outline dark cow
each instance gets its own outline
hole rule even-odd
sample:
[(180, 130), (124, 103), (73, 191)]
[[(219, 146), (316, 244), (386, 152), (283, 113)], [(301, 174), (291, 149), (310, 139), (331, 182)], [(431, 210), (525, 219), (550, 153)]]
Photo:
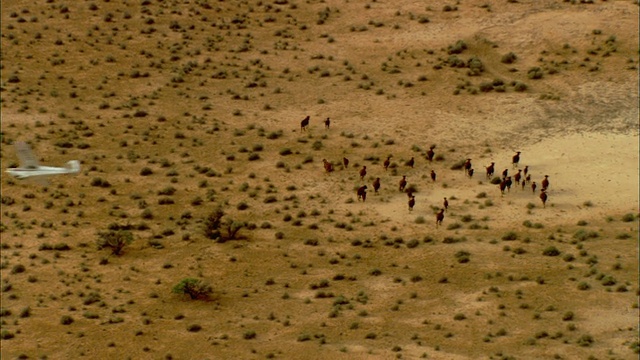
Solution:
[(407, 184), (406, 176), (403, 176), (399, 183), (399, 191), (403, 192)]
[(408, 201), (408, 206), (410, 211), (412, 211), (415, 204), (415, 196), (412, 195), (410, 199)]
[(349, 159), (345, 157), (343, 157), (343, 165), (345, 169), (348, 168), (349, 163)]
[(385, 161), (384, 160), (383, 166), (385, 170), (386, 171), (390, 165), (390, 158), (393, 156), (389, 155)]
[(537, 185), (535, 181), (534, 180), (531, 184), (531, 188), (533, 193), (535, 193), (535, 191), (537, 187)]
[(310, 116), (306, 116), (301, 122), (301, 131), (306, 131), (307, 126), (308, 127), (310, 119)]
[(446, 197), (444, 197), (444, 203), (443, 201), (444, 210), (446, 211), (448, 209), (449, 203)]
[(465, 161), (464, 166), (465, 173), (469, 173), (468, 172), (472, 167), (471, 159), (466, 159), (466, 163)]
[(521, 174), (522, 170), (519, 169), (517, 173), (514, 175), (514, 179), (516, 183), (517, 184), (519, 185), (520, 184)]
[(357, 198), (358, 200), (362, 200), (364, 203), (366, 200), (366, 193), (367, 187), (365, 184), (357, 189)]
[(512, 158), (512, 163), (515, 168), (517, 168), (520, 160), (520, 156), (521, 152), (519, 151), (517, 151), (515, 155)]
[(431, 170), (430, 176), (433, 182), (437, 181), (436, 180), (437, 175), (436, 174), (434, 170)]
[(504, 180), (503, 178), (499, 185), (500, 190), (502, 195), (504, 195), (504, 190), (506, 189), (506, 185), (507, 181), (505, 177)]
[(541, 183), (542, 187), (543, 191), (544, 190), (548, 189), (549, 185), (548, 175), (545, 175), (544, 178)]
[(367, 171), (366, 170), (366, 166), (363, 166), (359, 173), (361, 180), (363, 180), (366, 175)]
[(444, 218), (444, 209), (440, 209), (440, 210), (436, 215), (436, 227), (438, 227), (438, 225), (442, 225), (442, 222)]
[(326, 130), (327, 129), (331, 128), (330, 127), (330, 118), (327, 118), (324, 122)]
[(539, 196), (543, 204), (543, 208), (547, 207), (546, 206), (546, 202), (548, 197), (546, 192), (545, 189), (542, 189)]
[(433, 150), (435, 147), (435, 145), (431, 145), (428, 151), (427, 152), (427, 160), (431, 162), (434, 159), (435, 153)]
[(496, 164), (493, 162), (492, 161), (490, 165), (486, 167), (486, 176), (487, 178), (491, 178), (493, 176), (495, 169), (494, 165)]

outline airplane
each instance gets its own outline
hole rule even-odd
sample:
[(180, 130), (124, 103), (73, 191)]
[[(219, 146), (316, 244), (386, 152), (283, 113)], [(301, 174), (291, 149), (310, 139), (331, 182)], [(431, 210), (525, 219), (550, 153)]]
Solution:
[(44, 186), (48, 185), (47, 177), (52, 175), (69, 174), (75, 174), (80, 172), (80, 162), (76, 160), (73, 160), (66, 163), (65, 167), (61, 167), (41, 166), (32, 151), (30, 146), (25, 142), (16, 142), (15, 147), (17, 155), (20, 161), (20, 167), (14, 168), (9, 168), (5, 171), (12, 176), (20, 180), (32, 178)]

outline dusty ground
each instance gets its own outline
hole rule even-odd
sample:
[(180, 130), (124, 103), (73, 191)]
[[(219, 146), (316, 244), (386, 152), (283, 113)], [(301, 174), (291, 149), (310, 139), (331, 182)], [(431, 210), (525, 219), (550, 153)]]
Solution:
[[(441, 359), (636, 359), (638, 351), (638, 3), (633, 1), (467, 1), (456, 3), (401, 1), (92, 1), (44, 2), (13, 1), (2, 5), (2, 168), (18, 165), (11, 143), (28, 140), (45, 165), (61, 165), (72, 159), (82, 160), (82, 174), (52, 178), (49, 187), (2, 177), (2, 358), (179, 359), (263, 358), (304, 359), (426, 358)], [(527, 184), (503, 194), (484, 175), (487, 164), (496, 162), (496, 174), (517, 172), (510, 162), (516, 150), (522, 152), (519, 169), (528, 166), (534, 182), (549, 174), (549, 199), (545, 208)], [(204, 237), (204, 218), (220, 205), (228, 218), (245, 223), (238, 239), (220, 243)], [(118, 257), (96, 247), (98, 232), (128, 228), (135, 240)], [(171, 291), (183, 278), (198, 278), (213, 286), (209, 298), (193, 300)], [(396, 189), (403, 174), (415, 191), (416, 207), (409, 212), (406, 195)], [(435, 216), (445, 196), (451, 203), (441, 227), (435, 227)], [(470, 157), (476, 174), (470, 179), (456, 165)], [(366, 183), (370, 189), (365, 203), (356, 200), (355, 189)], [(437, 162), (424, 159), (430, 145), (436, 145)], [(324, 173), (321, 159), (332, 161), (336, 171)], [(298, 122), (310, 114), (310, 127), (302, 133)], [(380, 176), (382, 189), (375, 195), (370, 184)], [(382, 162), (393, 154), (391, 167), (384, 172)], [(369, 170), (363, 181), (357, 173), (363, 165)], [(439, 175), (435, 184), (428, 176), (432, 169)], [(349, 168), (342, 168), (342, 157), (350, 158)], [(330, 130), (322, 125), (327, 116), (332, 120)], [(415, 168), (404, 165), (413, 156)]]

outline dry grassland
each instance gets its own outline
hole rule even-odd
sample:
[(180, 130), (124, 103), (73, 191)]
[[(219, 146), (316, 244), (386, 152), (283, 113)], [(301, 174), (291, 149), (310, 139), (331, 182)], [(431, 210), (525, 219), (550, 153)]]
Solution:
[[(39, 0), (2, 3), (2, 168), (18, 166), (12, 143), (27, 140), (45, 165), (58, 166), (77, 158), (84, 167), (79, 175), (53, 177), (48, 188), (2, 175), (1, 266), (2, 270), (1, 355), (2, 359), (416, 359), (634, 359), (638, 357), (638, 1), (486, 0), (449, 1), (265, 0)], [(546, 208), (529, 187), (514, 186), (502, 196), (497, 184), (504, 169), (512, 175), (526, 166), (536, 183), (550, 175)], [(417, 202), (412, 211), (397, 184), (404, 174)], [(125, 245), (117, 256), (99, 241), (119, 237)], [(201, 286), (194, 299), (175, 286), (190, 282)], [(442, 225), (434, 223), (445, 196), (450, 203)], [(369, 187), (366, 202), (356, 200), (356, 189), (365, 183)], [(476, 173), (470, 179), (460, 166), (469, 157)], [(496, 163), (495, 178), (485, 178), (485, 166)], [(309, 114), (311, 120), (307, 131), (300, 131), (300, 121)], [(522, 151), (518, 169), (510, 164), (515, 151)], [(333, 163), (334, 172), (324, 173), (323, 158)], [(426, 160), (430, 145), (436, 145), (434, 162)], [(372, 183), (379, 176), (382, 189), (374, 194)], [(218, 209), (225, 215), (217, 219), (209, 217)], [(391, 154), (391, 164), (385, 172), (383, 162)]]

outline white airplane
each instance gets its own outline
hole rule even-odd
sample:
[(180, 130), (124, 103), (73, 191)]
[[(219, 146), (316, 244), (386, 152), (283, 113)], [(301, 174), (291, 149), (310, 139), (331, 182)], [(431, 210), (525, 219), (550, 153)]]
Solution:
[(24, 142), (16, 142), (15, 147), (20, 163), (20, 167), (14, 168), (9, 168), (5, 171), (20, 180), (29, 178), (33, 178), (42, 185), (48, 185), (47, 177), (52, 175), (69, 174), (75, 174), (80, 172), (80, 161), (74, 160), (67, 162), (65, 167), (60, 167), (40, 166), (29, 145)]

